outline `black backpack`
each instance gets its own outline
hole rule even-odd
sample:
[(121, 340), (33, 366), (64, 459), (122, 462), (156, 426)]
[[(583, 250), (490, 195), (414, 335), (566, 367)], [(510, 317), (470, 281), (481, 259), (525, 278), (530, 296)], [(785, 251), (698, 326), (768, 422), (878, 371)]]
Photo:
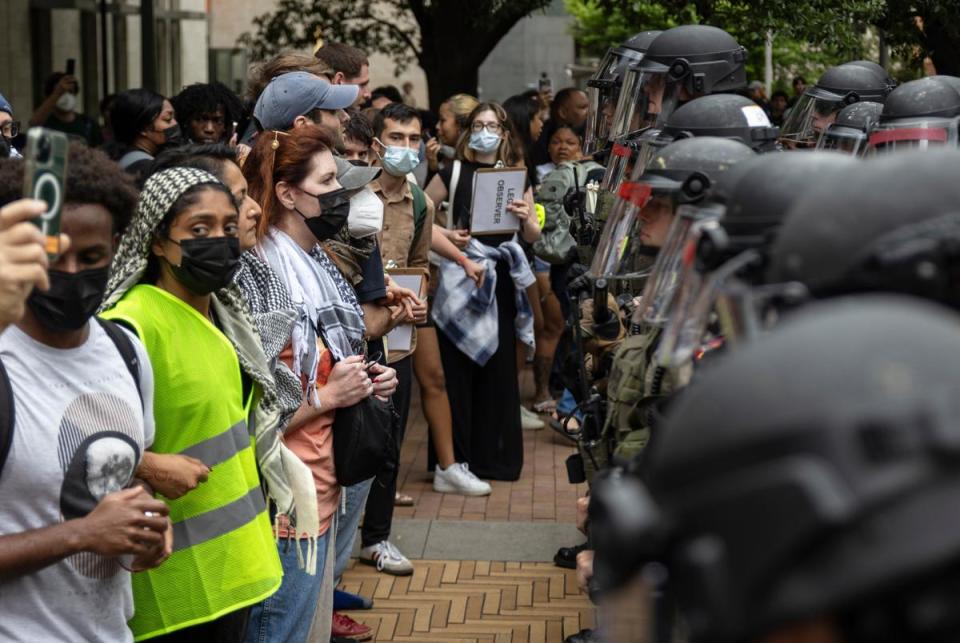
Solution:
[[(0, 470), (1, 472), (9, 453), (12, 443), (15, 424), (15, 413), (13, 393), (10, 381), (5, 368), (0, 359)], [(118, 324), (97, 317), (96, 320), (114, 343), (133, 379), (140, 394), (140, 370), (138, 357), (132, 342)]]

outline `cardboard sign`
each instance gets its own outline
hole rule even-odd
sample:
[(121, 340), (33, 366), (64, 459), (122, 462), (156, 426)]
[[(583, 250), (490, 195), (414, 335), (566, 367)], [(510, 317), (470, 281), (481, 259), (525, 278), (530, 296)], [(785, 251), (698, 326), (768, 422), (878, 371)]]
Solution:
[(520, 227), (519, 219), (505, 208), (511, 201), (524, 199), (526, 170), (519, 168), (506, 168), (504, 169), (478, 169), (474, 175), (471, 217), (471, 235), (496, 234), (510, 234), (518, 231)]
[[(424, 294), (424, 287), (425, 283), (423, 269), (417, 268), (391, 268), (386, 271), (394, 283), (401, 287), (410, 289), (422, 298)], [(403, 353), (409, 351), (413, 348), (414, 324), (401, 324), (387, 334), (387, 352)]]

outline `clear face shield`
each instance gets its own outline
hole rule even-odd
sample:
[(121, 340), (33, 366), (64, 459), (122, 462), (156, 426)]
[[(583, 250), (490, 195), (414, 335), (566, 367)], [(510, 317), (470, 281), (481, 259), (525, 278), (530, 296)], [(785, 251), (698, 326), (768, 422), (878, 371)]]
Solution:
[[(650, 272), (658, 248), (643, 244), (644, 212), (651, 208), (660, 207), (662, 200), (653, 199), (650, 187), (643, 184), (625, 183), (621, 186), (620, 193), (607, 218), (589, 272), (590, 276), (595, 279), (603, 278), (609, 280), (628, 280), (646, 277)], [(656, 200), (658, 205), (651, 205)]]
[(657, 129), (649, 129), (643, 134), (638, 142), (639, 148), (635, 160), (632, 180), (640, 180), (640, 178), (646, 171), (650, 167), (653, 160), (663, 149), (673, 141), (660, 138), (661, 130)]
[(669, 73), (669, 69), (661, 65), (644, 64), (642, 68), (638, 66), (631, 67), (627, 73), (619, 99), (610, 135), (615, 139), (633, 132), (653, 127), (661, 128), (669, 117), (680, 103), (684, 95), (683, 78), (676, 78)]
[(633, 155), (633, 150), (626, 144), (617, 143), (613, 146), (610, 157), (601, 185), (602, 189), (615, 194), (619, 194), (620, 188), (628, 172), (631, 165), (631, 158)]
[[(735, 280), (735, 276), (759, 257), (755, 251), (747, 251), (725, 263), (712, 273), (704, 274), (697, 269), (695, 257), (697, 252), (695, 246), (686, 248), (685, 256), (688, 260), (684, 268), (683, 280), (655, 357), (660, 366), (675, 367), (694, 361), (711, 339), (709, 329), (716, 320), (716, 304), (721, 294), (728, 294), (728, 288)], [(734, 322), (739, 330), (741, 323), (753, 324), (754, 320), (749, 318), (743, 319), (743, 311), (738, 308), (733, 311)], [(700, 243), (698, 239), (690, 242)], [(736, 283), (745, 287), (740, 281)]]
[(689, 291), (688, 295), (692, 297), (699, 288), (699, 280), (695, 273), (694, 263), (696, 248), (700, 238), (706, 228), (717, 225), (717, 217), (712, 215), (704, 218), (704, 209), (694, 206), (682, 206), (677, 211), (650, 275), (646, 283), (637, 316), (642, 321), (653, 326), (664, 327), (676, 307), (681, 291), (680, 286), (685, 280)]
[(902, 119), (882, 124), (878, 124), (869, 137), (870, 154), (884, 154), (906, 149), (938, 149), (944, 147), (957, 147), (960, 139), (960, 118), (945, 118), (926, 117), (914, 119)]
[(833, 124), (828, 127), (819, 138), (816, 148), (818, 150), (837, 151), (855, 157), (863, 157), (868, 149), (868, 134), (861, 130), (854, 128)]
[(622, 70), (628, 61), (638, 61), (642, 59), (642, 54), (636, 51), (612, 48), (606, 54), (593, 78), (587, 82), (587, 94), (590, 106), (586, 127), (584, 147), (586, 154), (591, 155), (603, 149), (611, 138), (611, 126), (615, 115), (622, 84)]
[(795, 149), (815, 146), (819, 138), (835, 120), (840, 110), (848, 104), (847, 97), (820, 89), (814, 88), (805, 93), (794, 105), (781, 128), (780, 138), (785, 147)]

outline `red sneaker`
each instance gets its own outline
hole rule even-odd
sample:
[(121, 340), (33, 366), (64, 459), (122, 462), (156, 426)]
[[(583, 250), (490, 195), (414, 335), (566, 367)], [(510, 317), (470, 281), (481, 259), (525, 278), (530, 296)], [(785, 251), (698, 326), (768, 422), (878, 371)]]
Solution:
[(372, 638), (370, 627), (366, 626), (339, 612), (333, 612), (331, 635), (335, 637), (347, 638), (358, 641), (366, 641)]

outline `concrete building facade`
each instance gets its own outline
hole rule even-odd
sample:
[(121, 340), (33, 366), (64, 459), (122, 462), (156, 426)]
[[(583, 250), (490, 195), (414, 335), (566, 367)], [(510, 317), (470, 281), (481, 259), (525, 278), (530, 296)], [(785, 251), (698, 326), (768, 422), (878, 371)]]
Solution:
[[(80, 87), (80, 104), (84, 113), (97, 116), (101, 97), (124, 89), (143, 86), (143, 39), (140, 0), (3, 0), (0, 6), (0, 90), (11, 102), (20, 121), (28, 120), (33, 108), (43, 100), (43, 80), (52, 72), (65, 70), (68, 60), (74, 59)], [(176, 94), (184, 85), (207, 80), (208, 23), (205, 0), (153, 0), (153, 52), (150, 58), (154, 66), (156, 78), (153, 88), (166, 95)]]

